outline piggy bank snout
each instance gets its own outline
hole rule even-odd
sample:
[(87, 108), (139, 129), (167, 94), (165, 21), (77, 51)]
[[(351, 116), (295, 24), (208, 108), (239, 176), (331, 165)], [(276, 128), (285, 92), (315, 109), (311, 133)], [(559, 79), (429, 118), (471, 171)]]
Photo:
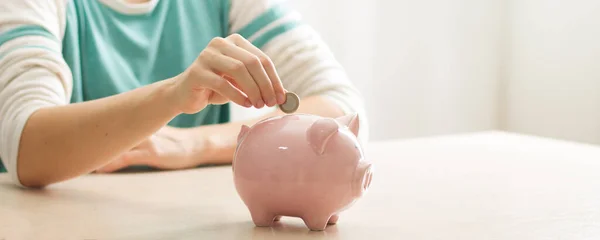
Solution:
[(363, 163), (358, 166), (353, 184), (354, 192), (355, 190), (355, 195), (357, 198), (362, 196), (368, 189), (370, 186), (372, 179), (373, 173), (373, 169), (372, 164), (368, 163)]

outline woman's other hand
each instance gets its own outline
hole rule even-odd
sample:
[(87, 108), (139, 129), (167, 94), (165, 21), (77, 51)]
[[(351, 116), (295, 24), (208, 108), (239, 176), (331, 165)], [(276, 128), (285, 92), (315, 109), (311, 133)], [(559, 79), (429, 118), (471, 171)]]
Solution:
[(203, 136), (194, 136), (194, 140), (191, 142), (191, 136), (186, 129), (180, 129), (166, 126), (129, 151), (126, 152), (106, 165), (96, 170), (97, 173), (108, 173), (117, 171), (132, 166), (149, 166), (157, 169), (168, 170), (182, 169), (195, 167), (204, 163), (209, 157), (209, 149), (207, 145), (197, 141)]
[(261, 108), (265, 106), (271, 107), (277, 104), (281, 104), (285, 101), (284, 97), (285, 91), (275, 69), (274, 65), (268, 56), (237, 33), (224, 38), (214, 38), (200, 54), (193, 64), (185, 71), (176, 77), (177, 93), (182, 112), (190, 114), (198, 112), (210, 104), (223, 104), (230, 101), (242, 106)]

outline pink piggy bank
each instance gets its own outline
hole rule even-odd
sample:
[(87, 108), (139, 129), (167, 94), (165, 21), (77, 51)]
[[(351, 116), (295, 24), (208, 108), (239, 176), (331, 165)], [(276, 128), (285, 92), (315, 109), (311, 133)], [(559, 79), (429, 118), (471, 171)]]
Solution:
[(363, 151), (357, 138), (359, 123), (358, 115), (354, 114), (335, 119), (303, 114), (295, 114), (270, 118), (257, 123), (251, 128), (243, 126), (238, 137), (238, 144), (232, 165), (235, 186), (238, 193), (250, 212), (253, 221), (256, 226), (263, 227), (269, 226), (283, 216), (301, 217), (310, 230), (324, 230), (328, 224), (335, 224), (339, 217), (339, 213), (352, 205), (369, 187), (372, 175), (371, 165), (364, 160)]

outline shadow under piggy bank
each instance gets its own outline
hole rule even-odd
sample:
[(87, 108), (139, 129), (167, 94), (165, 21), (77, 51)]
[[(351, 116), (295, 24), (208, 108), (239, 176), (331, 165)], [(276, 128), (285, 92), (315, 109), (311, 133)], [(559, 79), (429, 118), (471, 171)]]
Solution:
[(260, 227), (254, 226), (252, 233), (252, 239), (292, 239), (296, 238), (301, 239), (305, 239), (308, 237), (314, 237), (319, 238), (328, 237), (334, 237), (334, 238), (338, 236), (338, 230), (337, 225), (329, 225), (322, 231), (313, 231), (307, 228), (302, 220), (298, 218), (284, 217), (283, 216), (282, 220), (274, 222), (270, 227)]

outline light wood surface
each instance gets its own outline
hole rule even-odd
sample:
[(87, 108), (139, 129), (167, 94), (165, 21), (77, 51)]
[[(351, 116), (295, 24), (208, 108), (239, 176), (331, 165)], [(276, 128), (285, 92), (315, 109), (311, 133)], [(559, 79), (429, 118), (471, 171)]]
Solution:
[(376, 169), (371, 188), (363, 198), (341, 215), (339, 223), (321, 232), (310, 232), (299, 219), (285, 218), (273, 228), (255, 228), (248, 212), (234, 190), (230, 166), (167, 172), (90, 175), (52, 186), (44, 190), (22, 190), (11, 185), (6, 174), (0, 174), (0, 239), (8, 240), (17, 239), (311, 239), (509, 239), (513, 240), (554, 239), (600, 239), (600, 147), (497, 132), (483, 133), (372, 143), (366, 147), (368, 157), (375, 165)]

